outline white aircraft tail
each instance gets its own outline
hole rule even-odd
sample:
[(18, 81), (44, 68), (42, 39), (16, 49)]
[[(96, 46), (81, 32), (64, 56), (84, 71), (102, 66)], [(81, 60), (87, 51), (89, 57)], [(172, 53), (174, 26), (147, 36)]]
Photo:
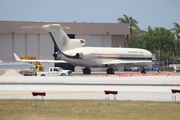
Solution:
[(69, 27), (63, 27), (59, 24), (50, 24), (48, 25), (44, 25), (42, 28), (48, 31), (49, 31), (51, 37), (54, 43), (59, 50), (60, 51), (64, 52), (63, 51), (71, 50), (82, 46), (78, 45), (80, 44), (79, 40), (77, 45), (76, 39), (74, 42), (74, 40), (70, 40), (70, 39), (64, 31), (63, 28), (69, 29)]
[(70, 29), (70, 27), (64, 27), (59, 24), (50, 24), (46, 25), (41, 25), (25, 26), (20, 27), (23, 29), (41, 28), (42, 28), (48, 31), (49, 31), (49, 33), (54, 43), (54, 44), (60, 52), (61, 52), (74, 49), (81, 47), (84, 45), (85, 45), (85, 40), (83, 39), (75, 39), (71, 40), (64, 31), (63, 29)]

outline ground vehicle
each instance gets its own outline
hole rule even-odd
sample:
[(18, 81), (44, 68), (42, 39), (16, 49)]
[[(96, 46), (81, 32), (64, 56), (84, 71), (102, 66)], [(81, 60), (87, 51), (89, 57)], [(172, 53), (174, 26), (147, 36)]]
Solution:
[(65, 70), (59, 67), (50, 67), (48, 71), (46, 72), (37, 72), (37, 76), (71, 76), (72, 75), (72, 71), (70, 70)]
[(24, 76), (36, 76), (37, 72), (36, 74), (35, 67), (33, 66), (31, 66), (30, 69), (23, 70), (19, 71), (20, 74)]

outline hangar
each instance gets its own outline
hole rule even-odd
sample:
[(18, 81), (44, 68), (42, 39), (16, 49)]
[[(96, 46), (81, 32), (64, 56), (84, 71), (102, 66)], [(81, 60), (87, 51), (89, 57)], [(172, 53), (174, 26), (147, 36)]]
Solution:
[[(48, 32), (43, 29), (39, 28), (25, 29), (21, 29), (22, 26), (40, 25), (51, 24), (60, 24), (63, 26), (70, 27), (70, 29), (65, 29), (65, 31), (71, 39), (75, 38), (76, 39), (85, 39), (86, 43), (85, 46), (102, 47), (124, 47), (124, 35), (130, 35), (129, 24), (123, 23), (90, 23), (82, 22), (84, 23), (68, 22), (43, 22), (21, 21), (0, 21), (0, 60), (4, 61), (5, 62), (14, 62), (15, 60), (13, 53), (15, 53), (19, 56), (26, 55), (32, 55), (36, 56), (37, 59), (54, 59), (52, 55), (55, 51), (55, 48), (51, 39)], [(43, 63), (43, 65), (46, 69), (50, 66), (57, 66), (57, 63), (56, 65), (52, 63), (47, 64)]]

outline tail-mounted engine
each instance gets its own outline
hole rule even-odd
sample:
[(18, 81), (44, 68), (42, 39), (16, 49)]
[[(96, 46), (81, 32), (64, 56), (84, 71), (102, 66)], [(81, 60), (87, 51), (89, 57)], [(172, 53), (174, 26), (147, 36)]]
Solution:
[(81, 60), (84, 56), (85, 55), (81, 52), (77, 53), (76, 54), (76, 58), (81, 58)]
[(75, 57), (76, 55), (76, 58), (83, 59), (91, 59), (96, 58), (96, 52), (92, 51), (85, 51), (87, 52), (82, 52), (76, 53)]
[(53, 55), (55, 59), (61, 59), (62, 57), (62, 53), (61, 53), (58, 51), (53, 54)]

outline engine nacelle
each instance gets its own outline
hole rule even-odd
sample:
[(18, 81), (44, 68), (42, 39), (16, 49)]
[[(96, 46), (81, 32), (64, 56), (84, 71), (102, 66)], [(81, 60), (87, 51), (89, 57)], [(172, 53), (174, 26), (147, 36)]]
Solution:
[(81, 58), (81, 60), (84, 56), (85, 55), (81, 52), (77, 53), (76, 54), (76, 58)]
[(62, 53), (58, 52), (55, 52), (53, 55), (55, 59), (61, 59), (62, 57)]
[(92, 51), (84, 51), (86, 52), (82, 52), (76, 53), (75, 57), (76, 55), (76, 58), (85, 59), (92, 59), (96, 58), (96, 52)]

